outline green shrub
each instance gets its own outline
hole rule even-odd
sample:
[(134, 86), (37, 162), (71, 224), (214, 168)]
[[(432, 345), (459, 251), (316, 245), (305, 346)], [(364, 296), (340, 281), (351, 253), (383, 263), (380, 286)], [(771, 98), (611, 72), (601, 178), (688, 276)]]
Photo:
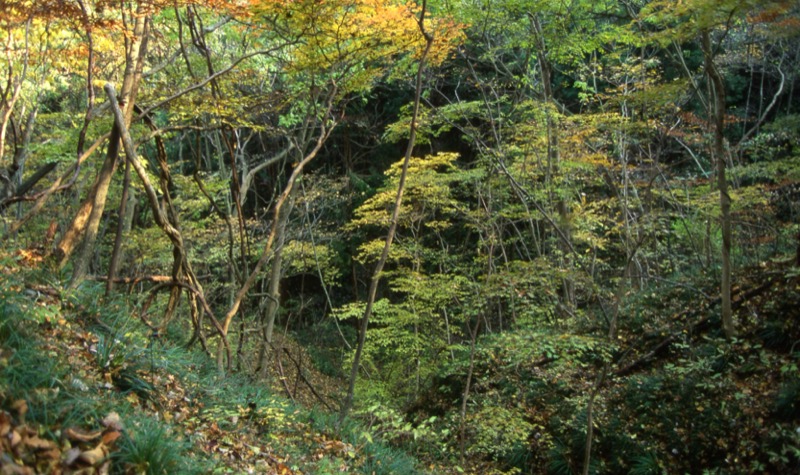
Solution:
[(628, 475), (659, 475), (665, 472), (655, 454), (649, 452), (633, 458), (632, 467)]
[(407, 475), (417, 474), (416, 463), (415, 459), (401, 451), (378, 443), (370, 443), (364, 449), (366, 457), (364, 464), (359, 467), (358, 472), (365, 475)]
[(776, 415), (786, 421), (790, 421), (800, 419), (800, 379), (791, 379), (783, 384), (780, 388), (776, 396), (774, 404), (774, 411)]
[(130, 426), (118, 443), (118, 450), (113, 453), (114, 469), (116, 473), (143, 473), (149, 475), (160, 475), (198, 473), (202, 473), (196, 465), (196, 461), (190, 462), (184, 454), (190, 447), (189, 443), (157, 421), (147, 418), (139, 420), (137, 425)]

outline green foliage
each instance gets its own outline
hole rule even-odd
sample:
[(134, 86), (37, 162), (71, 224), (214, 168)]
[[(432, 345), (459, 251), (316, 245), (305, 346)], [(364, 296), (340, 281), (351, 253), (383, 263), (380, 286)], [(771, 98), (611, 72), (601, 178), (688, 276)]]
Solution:
[(283, 253), (286, 264), (286, 276), (306, 274), (315, 275), (321, 274), (324, 282), (330, 286), (338, 286), (341, 281), (341, 270), (339, 266), (339, 256), (330, 246), (320, 244), (314, 245), (310, 242), (297, 240), (293, 240), (284, 244)]
[(664, 1), (652, 1), (641, 11), (641, 18), (648, 24), (665, 27), (665, 30), (652, 35), (661, 45), (665, 45), (672, 41), (686, 41), (691, 39), (702, 30), (729, 25), (732, 21), (764, 4), (753, 0), (727, 0), (710, 4), (700, 0), (684, 2), (676, 8), (671, 3)]
[(382, 444), (369, 444), (365, 450), (366, 460), (358, 469), (358, 473), (365, 475), (411, 475), (419, 473), (416, 462), (413, 458), (401, 451)]
[(435, 427), (437, 420), (436, 416), (430, 417), (418, 423), (413, 423), (405, 419), (401, 413), (395, 409), (376, 404), (356, 413), (359, 417), (366, 420), (368, 432), (364, 434), (370, 438), (374, 436), (394, 444), (403, 444), (409, 447), (423, 447), (428, 450), (441, 443), (441, 434), (436, 431)]
[(558, 303), (558, 298), (553, 289), (557, 287), (563, 274), (551, 266), (549, 262), (541, 259), (532, 261), (515, 260), (510, 262), (503, 271), (489, 276), (483, 287), (485, 298), (490, 299), (494, 302), (507, 308), (513, 316), (513, 324), (519, 328), (536, 328), (540, 325), (547, 323), (555, 323)]
[(474, 412), (470, 411), (467, 421), (470, 427), (471, 441), (468, 450), (471, 454), (483, 456), (488, 455), (497, 459), (501, 459), (508, 456), (519, 446), (524, 446), (529, 436), (534, 430), (534, 425), (527, 421), (525, 413), (521, 408), (510, 408), (499, 405), (486, 405)]
[(775, 467), (789, 467), (800, 462), (800, 434), (795, 427), (777, 424), (769, 428), (765, 445), (767, 459), (767, 463), (759, 461), (755, 462), (751, 465), (751, 470), (766, 469), (770, 466)]
[[(227, 335), (242, 373), (221, 375), (203, 350), (180, 348), (195, 329), (183, 302), (164, 333), (141, 326), (133, 302), (150, 288), (146, 281), (129, 287), (130, 300), (106, 295), (101, 283), (84, 282), (75, 292), (64, 292), (56, 278), (25, 270), (54, 244), (41, 239), (54, 219), (57, 241), (87, 194), (104, 153), (94, 153), (20, 233), (7, 236), (0, 258), (0, 405), (22, 398), (29, 402), (29, 419), (55, 428), (96, 423), (111, 406), (136, 421), (122, 446), (120, 472), (184, 472), (194, 449), (166, 419), (184, 417), (199, 439), (211, 428), (265, 439), (299, 473), (414, 473), (427, 466), (479, 473), (581, 473), (589, 395), (595, 394), (592, 473), (787, 472), (798, 465), (796, 321), (797, 269), (784, 263), (797, 252), (800, 132), (796, 95), (790, 92), (797, 61), (797, 12), (788, 1), (614, 1), (474, 0), (429, 3), (424, 25), (437, 41), (423, 79), (423, 103), (398, 226), (370, 323), (357, 395), (358, 419), (336, 424), (332, 415), (303, 410), (303, 384), (287, 384), (298, 405), (278, 397), (282, 381), (249, 375), (262, 331), (255, 290), (245, 297)], [(147, 11), (152, 33), (137, 104), (158, 105), (150, 114), (165, 141), (183, 242), (213, 314), (222, 314), (258, 258), (265, 234), (274, 227), (270, 210), (296, 160), (312, 150), (319, 132), (330, 132), (290, 197), (279, 314), (287, 338), (306, 346), (314, 365), (299, 361), (309, 375), (346, 376), (373, 262), (381, 253), (399, 183), (401, 149), (411, 132), (410, 86), (423, 41), (416, 2), (298, 0), (290, 2), (216, 0)], [(29, 65), (21, 101), (10, 112), (0, 180), (21, 147), (25, 113), (40, 108), (22, 178), (46, 163), (62, 164), (29, 194), (37, 195), (73, 161), (87, 103), (85, 23), (33, 9), (29, 31), (10, 20), (2, 24), (10, 86), (25, 57)], [(742, 339), (723, 342), (715, 331), (721, 227), (708, 115), (712, 108), (699, 38), (707, 32), (726, 87), (725, 145), (730, 153), (735, 309)], [(169, 275), (173, 266), (172, 244), (153, 222), (152, 211), (139, 193), (132, 230), (124, 237), (122, 276)], [(97, 78), (116, 81), (123, 66), (120, 45), (133, 36), (119, 6), (91, 9)], [(90, 268), (94, 275), (104, 275), (116, 224), (122, 177), (114, 176)], [(163, 424), (139, 413), (153, 409), (162, 392), (192, 402), (186, 414), (160, 410)], [(141, 119), (134, 122), (133, 133), (153, 181), (155, 148)], [(37, 337), (61, 328), (83, 332), (72, 354)], [(268, 158), (289, 147), (289, 155), (257, 173), (244, 197), (234, 196), (235, 183)], [(88, 143), (111, 128), (98, 95), (87, 134)], [(28, 199), (0, 209), (7, 225), (32, 208)], [(167, 298), (162, 291), (145, 317), (156, 323)], [(309, 383), (336, 400), (336, 387), (326, 378)], [(205, 315), (199, 326), (213, 349), (216, 332)], [(336, 455), (318, 449), (334, 439), (343, 444)], [(51, 285), (60, 299), (39, 292), (37, 285)], [(471, 373), (464, 420), (459, 411)], [(174, 458), (155, 443), (168, 438)], [(630, 375), (620, 366), (642, 358)], [(469, 460), (454, 467), (462, 446)], [(593, 392), (600, 371), (609, 378)], [(197, 187), (200, 179), (216, 206)], [(769, 278), (767, 289), (751, 275)], [(85, 356), (89, 370), (75, 366)]]
[[(413, 157), (409, 163), (409, 171), (399, 218), (400, 228), (418, 232), (422, 226), (435, 230), (446, 228), (450, 223), (448, 219), (454, 216), (462, 209), (462, 205), (452, 196), (450, 185), (463, 178), (455, 164), (459, 155), (452, 153), (442, 153), (421, 158)], [(376, 194), (369, 198), (356, 210), (354, 219), (347, 225), (347, 229), (353, 230), (368, 226), (386, 227), (391, 214), (402, 166), (402, 160), (395, 163), (386, 173), (387, 182)]]
[(163, 423), (146, 418), (135, 422), (131, 421), (119, 444), (119, 450), (114, 452), (113, 457), (118, 473), (143, 473), (149, 475), (166, 475), (174, 473), (203, 473), (203, 468), (183, 455), (190, 448), (189, 443), (163, 425)]
[(800, 379), (794, 377), (781, 385), (776, 396), (774, 406), (774, 410), (777, 415), (787, 421), (795, 421), (800, 419)]
[(659, 475), (665, 473), (657, 457), (651, 453), (646, 453), (633, 459), (632, 466), (629, 475)]

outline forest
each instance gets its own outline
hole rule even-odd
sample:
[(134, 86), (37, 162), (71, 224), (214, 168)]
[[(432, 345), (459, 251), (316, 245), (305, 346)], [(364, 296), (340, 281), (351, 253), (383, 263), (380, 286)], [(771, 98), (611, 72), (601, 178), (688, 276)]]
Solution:
[(0, 474), (519, 474), (735, 474), (800, 472), (800, 83), (800, 4), (791, 0), (0, 0)]

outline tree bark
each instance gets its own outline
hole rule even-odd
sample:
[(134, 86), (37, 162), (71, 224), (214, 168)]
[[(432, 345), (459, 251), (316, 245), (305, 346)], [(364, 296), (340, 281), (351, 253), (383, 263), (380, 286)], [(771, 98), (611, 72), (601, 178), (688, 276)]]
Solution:
[(130, 188), (130, 163), (126, 161), (125, 173), (124, 177), (122, 195), (120, 200), (120, 204), (118, 212), (118, 220), (115, 241), (109, 265), (108, 278), (106, 286), (106, 295), (108, 296), (113, 289), (115, 279), (118, 270), (122, 255), (122, 239), (125, 232), (125, 218), (127, 214), (128, 198)]
[(259, 365), (263, 371), (267, 369), (267, 358), (273, 343), (273, 339), (274, 325), (280, 305), (280, 284), (283, 272), (283, 248), (285, 241), (285, 235), (288, 218), (291, 213), (292, 206), (290, 202), (281, 212), (277, 225), (277, 231), (275, 248), (267, 291), (268, 295), (268, 299), (265, 310), (265, 317), (263, 335), (263, 349), (261, 353)]
[[(475, 349), (477, 337), (479, 331), (481, 319), (477, 318), (475, 327), (470, 329), (470, 353), (468, 370), (464, 390), (462, 394), (462, 398), (460, 412), (459, 435), (459, 441), (460, 461), (461, 465), (465, 465), (466, 451), (466, 420), (468, 401), (471, 389), (471, 386), (474, 373), (475, 353)], [(467, 324), (469, 329), (469, 322)]]
[[(7, 68), (9, 77), (7, 82), (8, 86), (0, 98), (0, 130), (0, 164), (4, 163), (3, 162), (7, 129), (9, 122), (14, 111), (14, 107), (19, 99), (21, 94), (22, 86), (25, 80), (27, 73), (29, 61), (29, 36), (32, 19), (28, 19), (25, 25), (25, 49), (24, 58), (22, 64), (22, 69), (17, 79), (13, 80), (12, 78), (14, 63), (11, 56), (11, 52), (13, 48), (13, 36), (9, 40), (12, 44), (7, 45), (6, 51), (8, 64)], [(9, 98), (8, 92), (12, 92)]]
[[(86, 202), (90, 205), (85, 208), (88, 212), (83, 221), (86, 225), (83, 238), (83, 245), (80, 256), (74, 266), (69, 288), (75, 288), (84, 278), (93, 253), (100, 221), (103, 213), (111, 178), (115, 169), (119, 153), (119, 131), (117, 127), (113, 127), (104, 163), (99, 173), (91, 193)], [(65, 253), (59, 265), (65, 264), (67, 255)], [(58, 250), (64, 250), (60, 245)], [(62, 239), (62, 243), (66, 240)]]
[[(30, 144), (37, 114), (37, 107), (34, 103), (33, 109), (28, 113), (24, 131), (21, 131), (22, 136), (21, 140), (17, 143), (11, 166), (8, 170), (8, 176), (4, 178), (8, 180), (7, 186), (3, 188), (0, 183), (0, 212), (4, 211), (7, 205), (15, 201), (15, 199), (23, 195), (32, 185), (23, 188), (22, 176), (29, 151)], [(46, 164), (34, 173), (34, 177), (39, 176), (32, 183), (34, 184), (51, 170), (55, 168), (55, 164)], [(25, 181), (26, 185), (30, 180)], [(4, 177), (1, 173), (0, 177)]]

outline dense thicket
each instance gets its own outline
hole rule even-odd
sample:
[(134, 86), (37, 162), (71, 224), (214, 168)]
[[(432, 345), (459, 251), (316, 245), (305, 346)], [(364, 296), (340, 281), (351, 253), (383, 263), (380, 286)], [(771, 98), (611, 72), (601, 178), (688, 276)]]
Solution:
[(3, 53), (0, 75), (0, 206), (5, 250), (37, 250), (65, 293), (102, 280), (107, 298), (125, 293), (148, 328), (181, 336), (214, 359), (220, 372), (278, 379), (279, 356), (290, 340), (305, 346), (319, 371), (355, 385), (333, 398), (381, 428), (385, 437), (432, 458), (490, 470), (530, 473), (742, 473), (798, 469), (800, 375), (797, 368), (800, 244), (800, 10), (791, 0), (623, 0), (439, 0), (423, 3), (394, 0), (218, 0), (115, 2), (98, 0), (0, 1)]

